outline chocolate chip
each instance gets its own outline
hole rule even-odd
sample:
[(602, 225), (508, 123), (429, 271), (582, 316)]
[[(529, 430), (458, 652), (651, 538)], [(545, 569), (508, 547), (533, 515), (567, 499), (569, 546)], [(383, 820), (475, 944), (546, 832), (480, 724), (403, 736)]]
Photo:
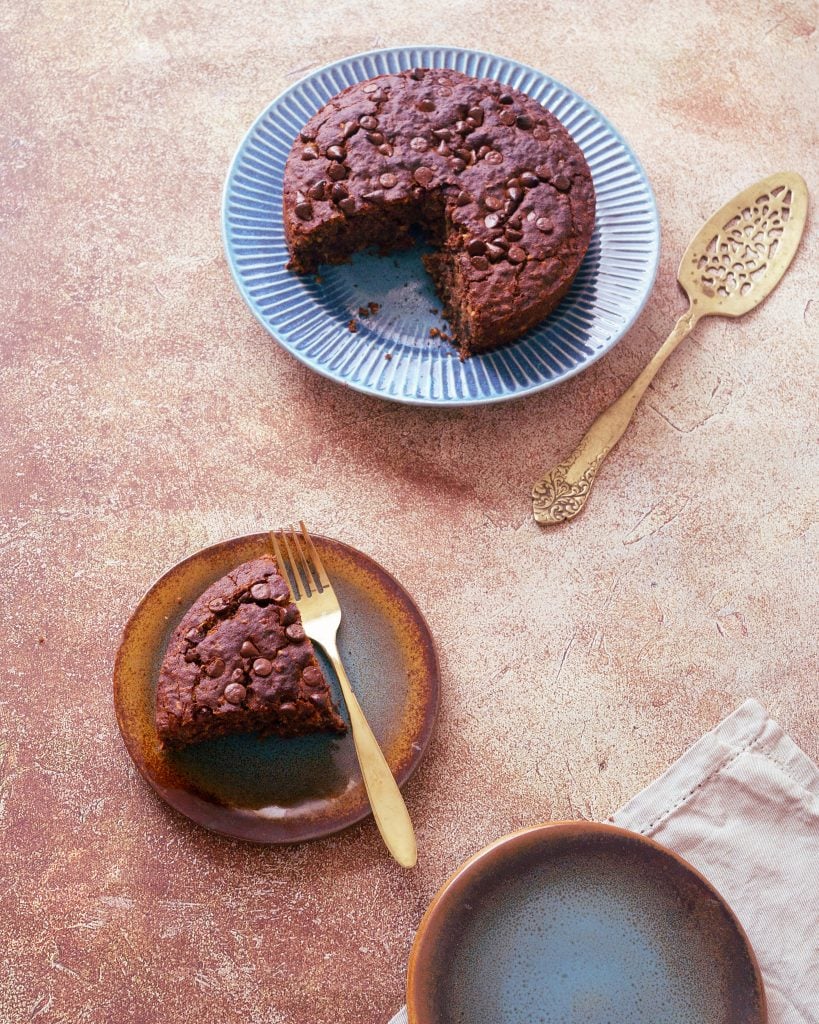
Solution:
[(339, 202), (348, 196), (348, 190), (346, 186), (336, 182), (331, 189), (331, 196), (334, 201)]
[(379, 153), (385, 156), (393, 156), (393, 148), (391, 144), (385, 142), (377, 147)]
[(507, 188), (507, 194), (512, 202), (516, 204), (522, 200), (525, 193), (522, 188), (518, 187)]
[(457, 157), (451, 157), (448, 162), (450, 168), (456, 173), (462, 172), (467, 166), (464, 160)]
[(486, 250), (486, 244), (482, 239), (472, 238), (467, 246), (467, 251), (470, 255), (475, 256), (483, 255)]
[(509, 241), (514, 242), (520, 241), (523, 236), (523, 232), (519, 229), (507, 227), (505, 231), (505, 236)]
[(429, 112), (434, 110), (435, 106), (434, 102), (430, 99), (425, 99), (420, 101), (417, 105), (417, 109), (424, 112)]
[(491, 151), (491, 147), (483, 143), (477, 150), (477, 158), (482, 159)]
[(525, 171), (520, 176), (520, 180), (522, 185), (528, 188), (532, 188), (539, 185), (540, 181), (536, 174), (529, 171)]
[(222, 675), (225, 669), (225, 663), (223, 659), (218, 656), (205, 667), (205, 673), (211, 678), (216, 678)]
[(197, 654), (195, 648), (190, 648), (186, 650), (183, 656), (185, 662), (190, 663), (194, 662), (197, 658)]
[(310, 198), (317, 201), (321, 201), (326, 199), (326, 186), (327, 184), (325, 180), (320, 180), (311, 186), (308, 192)]
[(370, 82), (363, 85), (362, 88), (362, 92), (369, 94), (379, 90), (379, 85), (375, 82)]
[(453, 129), (456, 134), (460, 134), (462, 135), (467, 134), (471, 127), (475, 127), (474, 122), (470, 124), (462, 120), (460, 120), (455, 122)]
[(448, 156), (451, 154), (451, 150), (445, 141), (441, 141), (437, 147), (437, 151), (440, 155), (444, 156)]
[(473, 267), (478, 270), (487, 270), (489, 267), (489, 262), (485, 256), (481, 254), (481, 256), (472, 257), (471, 260)]
[(499, 114), (499, 118), (500, 123), (506, 126), (511, 126), (515, 124), (517, 118), (513, 110), (504, 110)]
[(273, 669), (272, 663), (266, 658), (258, 658), (253, 663), (252, 670), (255, 675), (262, 677), (266, 677), (270, 675)]
[(511, 105), (513, 102), (513, 97), (508, 94), (502, 94), (498, 99), (498, 103), (505, 105)]
[(411, 71), (409, 77), (416, 81), (422, 80), (425, 74), (425, 69), (416, 68)]
[(384, 202), (384, 192), (381, 190), (374, 190), (362, 194), (363, 199), (372, 203), (378, 204)]
[(368, 142), (372, 144), (377, 146), (385, 142), (385, 136), (380, 132), (368, 132), (365, 136)]
[(460, 191), (456, 199), (456, 204), (459, 208), (469, 204), (473, 200), (469, 193), (465, 191)]
[(251, 588), (251, 596), (257, 601), (270, 600), (270, 590), (267, 583), (256, 583)]
[(242, 681), (244, 678), (244, 671), (240, 668), (235, 668), (231, 674), (231, 680), (235, 682), (238, 681)]
[(429, 144), (427, 140), (421, 136), (417, 136), (412, 138), (409, 145), (414, 150), (418, 152), (424, 152), (429, 149)]
[(339, 145), (330, 145), (326, 151), (326, 157), (329, 159), (339, 161), (343, 161), (346, 155), (345, 149)]
[(362, 128), (368, 131), (375, 130), (378, 126), (378, 122), (377, 118), (371, 115), (366, 115), (361, 117), (359, 123)]
[(508, 225), (513, 228), (517, 228), (518, 229), (522, 227), (521, 215), (517, 214), (508, 220)]
[(496, 150), (491, 150), (488, 154), (487, 152), (485, 159), (487, 163), (492, 164), (501, 164), (504, 160), (502, 153)]
[(541, 141), (547, 141), (550, 137), (550, 132), (547, 126), (537, 125), (533, 131), (533, 137)]
[(308, 161), (318, 159), (319, 155), (318, 147), (313, 143), (309, 143), (302, 149), (301, 159), (304, 161)]
[(542, 232), (546, 234), (552, 233), (554, 229), (554, 224), (547, 218), (541, 217), (536, 220), (536, 227)]
[(485, 206), (489, 209), (495, 211), (502, 209), (504, 204), (502, 199), (498, 197), (490, 195), (485, 196), (483, 201)]
[(232, 682), (225, 687), (224, 696), (229, 703), (236, 705), (242, 703), (246, 696), (246, 687), (239, 682)]
[(227, 602), (220, 598), (215, 598), (208, 603), (209, 610), (215, 613), (219, 613), (223, 611), (228, 607)]
[(303, 142), (310, 142), (316, 140), (316, 134), (314, 130), (307, 128), (300, 131), (300, 137)]
[(474, 158), (474, 152), (463, 147), (455, 150), (455, 155), (459, 158), (467, 163), (471, 162)]
[(312, 216), (313, 210), (311, 204), (306, 202), (298, 203), (295, 207), (295, 212), (298, 217), (303, 220), (309, 220)]
[(308, 698), (315, 706), (322, 707), (327, 704), (327, 694), (323, 692), (318, 693), (311, 693)]
[(504, 250), (498, 245), (494, 243), (489, 243), (486, 248), (486, 255), (490, 262), (497, 262), (504, 257)]
[(240, 650), (240, 654), (245, 658), (257, 658), (259, 654), (258, 648), (249, 640), (242, 643)]
[(307, 685), (314, 686), (322, 685), (322, 675), (319, 669), (314, 666), (309, 666), (304, 670), (302, 678)]
[(295, 622), (286, 627), (286, 634), (291, 641), (298, 642), (304, 640), (306, 635), (303, 627), (301, 623)]
[(345, 215), (349, 215), (355, 212), (356, 205), (355, 200), (351, 197), (347, 196), (338, 203), (339, 207)]
[(558, 175), (553, 179), (553, 184), (556, 189), (561, 192), (566, 192), (570, 189), (571, 183), (570, 179), (564, 175)]
[(535, 173), (541, 180), (548, 181), (552, 175), (551, 167), (548, 165), (540, 165), (535, 167)]
[(517, 116), (516, 122), (518, 127), (525, 130), (531, 129), (534, 123), (533, 119), (527, 114), (521, 114)]
[(342, 140), (346, 141), (358, 132), (359, 126), (356, 122), (352, 121), (346, 124), (341, 134)]
[(280, 704), (279, 708), (279, 712), (284, 715), (289, 716), (296, 712), (296, 704), (291, 701), (287, 701)]
[(520, 264), (526, 261), (527, 258), (526, 253), (520, 246), (513, 245), (508, 249), (507, 257), (510, 262), (514, 264)]
[(291, 603), (284, 610), (281, 621), (286, 626), (296, 621), (298, 615), (298, 611), (296, 605)]
[(395, 186), (398, 180), (397, 176), (389, 171), (380, 175), (379, 180), (380, 184), (386, 189), (389, 189)]
[(505, 253), (508, 249), (510, 244), (505, 240), (503, 233), (503, 229), (498, 229), (498, 231), (494, 232), (490, 242)]
[(483, 124), (484, 116), (484, 110), (479, 106), (472, 106), (467, 113), (468, 118), (472, 120), (477, 128)]
[(501, 220), (500, 216), (496, 213), (491, 213), (484, 218), (484, 222), (486, 227), (490, 229), (497, 227)]
[(335, 181), (343, 180), (347, 174), (347, 169), (344, 164), (333, 162), (328, 168), (327, 173), (330, 178)]
[(521, 188), (521, 183), (520, 179), (516, 177), (512, 177), (506, 181), (506, 188)]
[(431, 168), (422, 165), (415, 169), (414, 174), (413, 173), (414, 180), (424, 187), (429, 187), (431, 184), (435, 176)]

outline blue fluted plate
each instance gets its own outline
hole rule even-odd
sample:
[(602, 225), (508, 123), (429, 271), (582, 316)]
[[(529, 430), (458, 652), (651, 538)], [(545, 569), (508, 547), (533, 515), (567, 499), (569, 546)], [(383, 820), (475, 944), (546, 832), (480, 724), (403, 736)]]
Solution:
[[(530, 394), (573, 376), (607, 352), (632, 325), (651, 291), (659, 257), (659, 224), (653, 193), (637, 158), (610, 122), (578, 94), (538, 70), (488, 53), (448, 47), (420, 46), (378, 50), (343, 59), (311, 73), (276, 98), (249, 129), (231, 164), (224, 192), (222, 222), (227, 259), (240, 292), (259, 321), (283, 347), (310, 368), (353, 389), (387, 399), (419, 405), (460, 406), (500, 401)], [(318, 279), (288, 273), (282, 209), (283, 172), (293, 140), (309, 118), (333, 96), (354, 82), (419, 66), (451, 69), (516, 87), (548, 108), (566, 127), (584, 153), (593, 176), (597, 200), (596, 224), (589, 251), (567, 297), (548, 318), (514, 344), (461, 362), (452, 346), (429, 337), (431, 327), (442, 327), (441, 317), (432, 311), (441, 305), (416, 249), (381, 257), (368, 253), (357, 254), (348, 265), (322, 267)], [(382, 306), (376, 317), (358, 320), (358, 333), (348, 331), (349, 321), (370, 301)]]

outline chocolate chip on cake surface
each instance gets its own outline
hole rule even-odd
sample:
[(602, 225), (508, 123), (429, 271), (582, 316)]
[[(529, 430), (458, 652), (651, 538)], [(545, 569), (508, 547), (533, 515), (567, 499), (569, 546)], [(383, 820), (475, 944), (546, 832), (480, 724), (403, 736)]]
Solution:
[(435, 176), (434, 173), (430, 167), (423, 165), (417, 168), (416, 168), (413, 174), (414, 180), (424, 187), (428, 187), (432, 182)]
[(253, 662), (252, 669), (253, 673), (258, 676), (263, 677), (269, 676), (273, 669), (271, 661), (266, 658), (258, 658)]
[(259, 601), (265, 601), (270, 599), (270, 590), (268, 584), (265, 582), (252, 585), (250, 593), (254, 600)]
[(393, 173), (389, 172), (385, 172), (379, 176), (379, 182), (385, 189), (389, 189), (395, 186), (398, 180), (397, 176)]
[(230, 703), (236, 705), (241, 704), (245, 698), (247, 692), (245, 686), (238, 682), (232, 682), (226, 686), (224, 693), (225, 699)]
[(335, 181), (343, 180), (347, 175), (347, 167), (342, 163), (335, 162), (330, 164), (327, 170), (328, 177)]

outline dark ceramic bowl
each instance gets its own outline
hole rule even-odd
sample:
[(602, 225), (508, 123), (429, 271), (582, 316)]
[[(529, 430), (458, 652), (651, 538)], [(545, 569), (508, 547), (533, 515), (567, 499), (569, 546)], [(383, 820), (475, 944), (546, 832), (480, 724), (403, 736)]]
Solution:
[[(118, 722), (129, 753), (140, 772), (164, 800), (197, 823), (226, 835), (261, 842), (295, 842), (330, 834), (365, 818), (370, 811), (350, 732), (342, 737), (321, 734), (291, 739), (245, 735), (217, 738), (173, 753), (162, 748), (154, 724), (155, 693), (159, 670), (170, 635), (191, 604), (210, 584), (244, 562), (270, 552), (268, 534), (257, 534), (216, 544), (177, 564), (150, 589), (128, 621), (115, 665), (114, 696)], [(432, 731), (438, 704), (438, 665), (432, 637), (420, 611), (398, 582), (373, 560), (343, 543), (317, 536), (313, 537), (344, 611), (337, 644), (361, 705), (400, 786), (420, 762)], [(346, 712), (334, 672), (320, 649), (315, 649), (344, 716)]]
[(682, 859), (646, 837), (607, 825), (579, 821), (533, 827), (500, 839), (466, 862), (439, 891), (420, 924), (410, 957), (407, 993), (409, 1024), (765, 1024), (767, 1019), (761, 975), (746, 935), (731, 910), (704, 877)]

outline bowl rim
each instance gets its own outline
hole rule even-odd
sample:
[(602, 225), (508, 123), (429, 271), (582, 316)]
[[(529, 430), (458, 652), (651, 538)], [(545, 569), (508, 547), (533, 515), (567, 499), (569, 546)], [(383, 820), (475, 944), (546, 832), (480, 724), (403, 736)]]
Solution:
[(722, 907), (737, 932), (749, 958), (753, 974), (755, 991), (761, 1013), (760, 1024), (768, 1024), (768, 1013), (763, 978), (756, 954), (746, 932), (737, 916), (723, 896), (702, 873), (679, 854), (645, 835), (605, 822), (565, 819), (528, 826), (499, 837), (471, 856), (452, 872), (439, 888), (421, 919), (412, 944), (408, 965), (406, 988), (408, 1024), (429, 1024), (416, 1014), (420, 998), (426, 991), (424, 985), (425, 975), (419, 964), (428, 944), (432, 941), (432, 927), (440, 914), (445, 912), (447, 901), (458, 897), (458, 890), (500, 856), (499, 851), (513, 850), (525, 839), (532, 837), (554, 838), (577, 836), (610, 836), (633, 841), (670, 858), (703, 885)]

